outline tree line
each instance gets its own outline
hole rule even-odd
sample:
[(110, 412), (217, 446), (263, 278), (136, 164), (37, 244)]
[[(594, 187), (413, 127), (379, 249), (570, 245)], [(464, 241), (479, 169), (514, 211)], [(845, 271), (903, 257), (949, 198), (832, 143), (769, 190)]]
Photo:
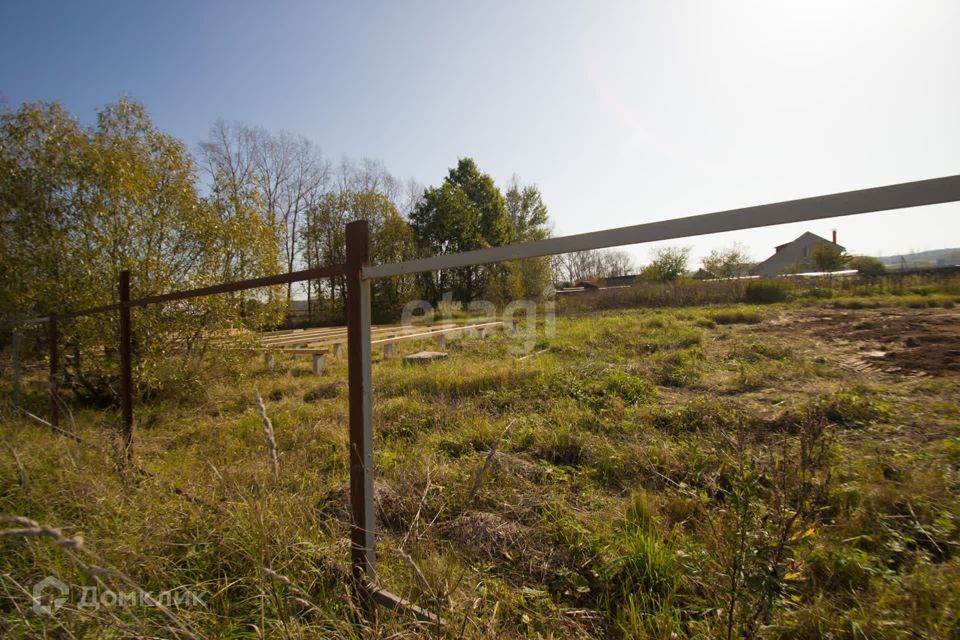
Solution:
[[(371, 261), (383, 263), (549, 237), (549, 213), (538, 188), (514, 177), (503, 190), (469, 158), (461, 158), (437, 186), (424, 187), (411, 180), (401, 181), (376, 160), (332, 162), (309, 138), (244, 124), (217, 121), (193, 154), (185, 143), (157, 128), (143, 105), (128, 98), (102, 108), (88, 126), (56, 102), (30, 102), (16, 109), (0, 108), (0, 308), (5, 342), (17, 320), (117, 302), (117, 273), (130, 269), (136, 297), (345, 261), (345, 223), (363, 218), (371, 223)], [(180, 367), (167, 356), (174, 351), (187, 357), (203, 355), (210, 333), (278, 324), (299, 292), (292, 285), (136, 309), (138, 381), (161, 380), (165, 368)], [(480, 297), (496, 300), (538, 296), (551, 284), (550, 260), (533, 259), (507, 264), (466, 268), (376, 281), (373, 292), (374, 321), (395, 321), (405, 301), (421, 296), (435, 303), (445, 296), (466, 304)], [(90, 316), (61, 326), (69, 386), (95, 400), (109, 401), (116, 381), (111, 358), (90, 357), (92, 353), (107, 355), (116, 343), (116, 323)], [(305, 293), (319, 320), (344, 321), (345, 282), (336, 279), (309, 282)]]

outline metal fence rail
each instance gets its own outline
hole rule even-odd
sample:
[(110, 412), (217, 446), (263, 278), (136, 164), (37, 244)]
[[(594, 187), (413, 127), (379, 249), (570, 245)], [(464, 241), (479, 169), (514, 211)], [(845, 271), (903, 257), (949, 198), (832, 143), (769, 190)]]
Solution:
[(658, 241), (797, 222), (960, 201), (960, 175), (945, 177), (799, 199), (580, 234), (531, 242), (430, 257), (393, 264), (372, 266), (363, 270), (363, 277), (373, 279), (422, 272), (582, 251)]

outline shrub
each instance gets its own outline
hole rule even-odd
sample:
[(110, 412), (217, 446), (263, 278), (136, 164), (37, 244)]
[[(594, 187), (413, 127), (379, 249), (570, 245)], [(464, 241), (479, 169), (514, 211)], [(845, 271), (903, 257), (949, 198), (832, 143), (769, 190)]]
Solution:
[(812, 299), (828, 299), (833, 297), (834, 293), (832, 289), (820, 287), (815, 287), (803, 292), (802, 297)]
[(889, 414), (889, 409), (884, 403), (873, 401), (857, 394), (842, 392), (815, 402), (811, 410), (813, 414), (822, 416), (828, 420), (843, 426), (865, 426)]
[(656, 388), (645, 378), (631, 374), (619, 369), (611, 369), (606, 375), (605, 386), (608, 391), (618, 396), (629, 404), (637, 404), (645, 402), (657, 394)]
[(700, 381), (701, 377), (701, 364), (704, 358), (703, 350), (699, 346), (695, 345), (687, 348), (664, 354), (658, 358), (659, 362), (654, 373), (655, 380), (661, 385), (673, 387), (684, 387)]
[(757, 312), (753, 310), (738, 309), (726, 311), (716, 311), (711, 316), (713, 320), (716, 324), (726, 325), (731, 324), (755, 324), (762, 321), (762, 316)]
[(836, 547), (824, 550), (817, 550), (812, 553), (808, 561), (810, 580), (810, 586), (818, 591), (822, 591), (836, 595), (844, 595), (867, 589), (869, 584), (870, 575), (876, 571), (871, 567), (869, 555), (863, 551), (847, 547)]
[(786, 283), (767, 281), (749, 282), (746, 287), (744, 297), (747, 302), (764, 303), (773, 303), (786, 301), (789, 297), (790, 289)]
[(848, 265), (850, 269), (856, 269), (860, 275), (870, 277), (882, 276), (886, 273), (886, 269), (883, 263), (876, 258), (868, 256), (856, 256), (851, 259)]
[(695, 432), (708, 432), (718, 430), (725, 430), (739, 427), (743, 422), (743, 417), (739, 412), (716, 400), (697, 400), (682, 406), (665, 410), (653, 416), (653, 427), (672, 433)]

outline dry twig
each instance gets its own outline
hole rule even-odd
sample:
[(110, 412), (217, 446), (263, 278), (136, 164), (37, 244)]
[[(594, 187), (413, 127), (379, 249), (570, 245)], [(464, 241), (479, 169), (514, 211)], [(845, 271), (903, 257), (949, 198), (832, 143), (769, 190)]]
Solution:
[(269, 455), (272, 473), (274, 480), (279, 479), (279, 469), (276, 443), (274, 433), (272, 422), (267, 415), (265, 406), (258, 390), (255, 389), (256, 399), (258, 409), (263, 422), (263, 429), (266, 439)]

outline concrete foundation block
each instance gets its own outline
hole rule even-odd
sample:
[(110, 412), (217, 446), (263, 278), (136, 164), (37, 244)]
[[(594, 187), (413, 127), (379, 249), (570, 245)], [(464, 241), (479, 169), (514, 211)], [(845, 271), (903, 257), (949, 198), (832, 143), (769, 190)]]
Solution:
[(446, 360), (449, 354), (442, 352), (422, 351), (405, 356), (404, 355), (403, 362), (407, 365), (418, 365), (426, 364), (438, 360)]

